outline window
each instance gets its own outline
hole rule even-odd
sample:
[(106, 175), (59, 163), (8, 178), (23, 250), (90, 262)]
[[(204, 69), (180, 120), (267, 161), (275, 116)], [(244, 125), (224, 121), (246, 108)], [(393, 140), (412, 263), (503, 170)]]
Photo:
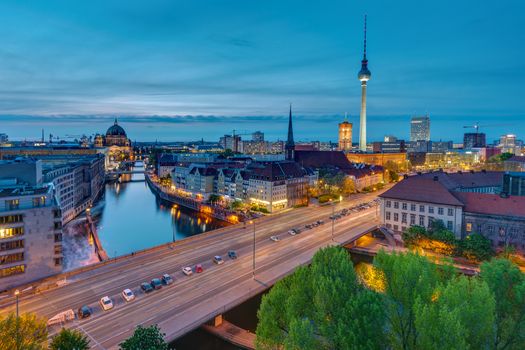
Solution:
[(399, 226), (398, 225), (394, 225), (394, 230), (397, 231), (399, 230)]
[(453, 230), (453, 222), (451, 221), (447, 221), (447, 229), (449, 230)]
[(387, 211), (386, 214), (386, 220), (390, 220), (391, 218), (391, 213)]
[(33, 205), (33, 207), (38, 207), (45, 206), (45, 200), (46, 198), (42, 196), (43, 197), (35, 197), (32, 199)]
[(6, 210), (15, 210), (19, 208), (19, 201), (18, 199), (14, 199), (12, 200), (6, 200), (5, 202), (5, 206)]
[(434, 217), (430, 216), (428, 218), (428, 227), (432, 227), (431, 226), (434, 221)]
[(61, 257), (57, 257), (59, 258), (54, 258), (55, 264), (55, 266), (59, 266), (62, 265), (63, 261), (63, 258)]
[(489, 234), (493, 234), (494, 232), (494, 226), (492, 225), (488, 225), (487, 230)]
[(424, 205), (420, 205), (419, 208), (419, 212), (425, 212), (425, 206)]
[(19, 236), (24, 234), (24, 228), (22, 227), (18, 227), (14, 228), (0, 228), (0, 239), (3, 239), (10, 238), (15, 236)]
[(13, 263), (16, 262), (23, 261), (24, 259), (24, 254), (22, 251), (21, 253), (17, 253), (0, 256), (0, 265)]
[(55, 230), (63, 228), (62, 227), (62, 223), (60, 222), (54, 222), (54, 228)]
[(425, 216), (420, 215), (419, 218), (419, 226), (420, 226), (424, 227), (425, 225)]
[(402, 208), (403, 210), (407, 210), (407, 208), (408, 204), (406, 203), (402, 203)]
[(0, 251), (4, 251), (16, 249), (25, 247), (24, 246), (24, 241), (23, 239), (21, 240), (12, 241), (8, 242), (4, 242), (0, 243)]
[(54, 242), (61, 242), (62, 240), (62, 233), (58, 233), (54, 234)]
[(414, 214), (410, 214), (410, 225), (415, 225), (416, 223), (416, 215)]
[(20, 214), (16, 215), (12, 215), (4, 216), (0, 216), (0, 224), (17, 223), (22, 222), (23, 220), (23, 216)]
[(448, 211), (448, 216), (453, 216), (454, 215), (453, 210), (452, 208), (448, 208), (447, 213)]
[(410, 208), (412, 208), (409, 210), (413, 211), (416, 211), (416, 204), (411, 204)]
[(394, 207), (395, 209), (399, 209), (399, 202), (395, 201), (397, 202), (394, 202)]
[(386, 206), (387, 208), (391, 208), (391, 201), (389, 200), (386, 201)]
[(434, 212), (434, 207), (433, 206), (429, 206), (428, 209), (428, 213), (433, 214)]
[(2, 269), (0, 269), (0, 278), (4, 277), (8, 277), (16, 274), (20, 274), (25, 272), (25, 265), (18, 265), (16, 266), (10, 267)]
[(440, 207), (438, 209), (438, 215), (444, 215), (444, 208)]
[(466, 223), (466, 232), (471, 232), (472, 230), (472, 223)]
[(407, 213), (402, 213), (402, 218), (401, 222), (403, 223), (407, 223)]
[(398, 213), (394, 213), (394, 220), (395, 222), (399, 221), (399, 214)]
[(389, 223), (387, 223), (386, 226), (388, 228), (392, 228), (392, 225)]
[(62, 245), (55, 245), (54, 248), (54, 253), (55, 255), (59, 255), (62, 254)]

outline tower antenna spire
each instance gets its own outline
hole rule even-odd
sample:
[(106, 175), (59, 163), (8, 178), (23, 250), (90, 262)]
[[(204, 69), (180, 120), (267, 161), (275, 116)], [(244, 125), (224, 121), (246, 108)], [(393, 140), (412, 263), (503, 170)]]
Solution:
[(364, 60), (366, 60), (366, 54), (367, 36), (367, 16), (365, 13), (364, 20)]

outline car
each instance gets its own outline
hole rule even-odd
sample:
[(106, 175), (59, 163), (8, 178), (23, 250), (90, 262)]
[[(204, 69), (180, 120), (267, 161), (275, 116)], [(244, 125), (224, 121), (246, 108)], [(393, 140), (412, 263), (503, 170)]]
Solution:
[(322, 220), (318, 220), (317, 223), (319, 225), (323, 225), (324, 223), (324, 221)]
[(333, 215), (328, 218), (331, 220), (335, 220), (335, 215)]
[(168, 274), (164, 274), (161, 278), (163, 284), (168, 285), (172, 284), (173, 282), (173, 278)]
[(89, 306), (85, 305), (78, 309), (78, 317), (81, 319), (90, 317), (92, 314), (93, 313), (91, 308)]
[(201, 264), (197, 264), (195, 267), (195, 272), (197, 273), (201, 273), (203, 272), (203, 268)]
[(192, 274), (193, 272), (191, 268), (192, 267), (187, 266), (185, 267), (183, 267), (182, 270), (183, 273), (188, 276)]
[(289, 230), (288, 233), (289, 234), (293, 236), (297, 234), (296, 233), (294, 230)]
[(215, 264), (219, 265), (224, 263), (224, 261), (221, 256), (217, 255), (218, 256), (214, 256), (213, 261)]
[(105, 296), (100, 299), (100, 304), (103, 310), (106, 311), (111, 310), (113, 307), (113, 303), (111, 299), (107, 296)]
[(305, 226), (306, 229), (311, 229), (312, 227), (312, 225), (310, 224), (308, 224), (306, 225)]
[(278, 236), (271, 236), (270, 239), (271, 240), (275, 242), (278, 242), (280, 240)]
[(155, 278), (151, 280), (151, 284), (154, 289), (161, 289), (162, 287), (162, 282), (159, 278)]
[(149, 292), (153, 291), (153, 288), (150, 283), (144, 282), (142, 283), (141, 284), (141, 288), (145, 293), (149, 293)]
[(229, 252), (228, 250), (228, 256), (229, 258), (234, 260), (237, 259), (238, 256), (237, 255), (235, 251), (234, 250), (230, 250)]
[(126, 302), (129, 302), (135, 299), (135, 296), (133, 292), (129, 289), (124, 289), (121, 294)]

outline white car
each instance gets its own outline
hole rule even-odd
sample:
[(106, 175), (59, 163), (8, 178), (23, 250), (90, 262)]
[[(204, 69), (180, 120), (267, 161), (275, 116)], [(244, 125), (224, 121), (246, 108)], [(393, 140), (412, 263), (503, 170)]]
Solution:
[(183, 268), (182, 271), (185, 275), (189, 276), (192, 275), (193, 272), (191, 267), (186, 266), (186, 267)]
[(111, 299), (107, 296), (104, 297), (100, 299), (100, 304), (103, 310), (106, 311), (111, 310), (113, 307), (113, 303)]
[(280, 240), (278, 236), (271, 236), (270, 239), (271, 240), (275, 242), (278, 242)]
[(293, 236), (297, 235), (295, 234), (297, 233), (293, 230), (289, 230), (288, 233), (289, 234)]
[(122, 291), (122, 295), (125, 300), (125, 301), (129, 302), (135, 299), (135, 296), (133, 292), (129, 289), (126, 289)]

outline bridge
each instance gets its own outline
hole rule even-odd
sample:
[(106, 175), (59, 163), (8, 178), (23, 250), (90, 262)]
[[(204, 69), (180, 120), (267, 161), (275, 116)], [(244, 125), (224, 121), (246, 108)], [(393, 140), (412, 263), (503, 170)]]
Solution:
[[(376, 209), (372, 208), (345, 216), (335, 222), (333, 230), (328, 218), (332, 213), (332, 206), (298, 208), (281, 214), (268, 216), (255, 220), (255, 224), (244, 227), (240, 224), (212, 231), (171, 244), (164, 245), (82, 268), (20, 288), (23, 292), (20, 299), (20, 312), (32, 312), (47, 318), (69, 309), (76, 310), (83, 305), (90, 305), (95, 313), (89, 318), (66, 323), (66, 327), (79, 329), (89, 337), (92, 349), (117, 349), (119, 343), (131, 335), (136, 325), (159, 324), (168, 341), (174, 340), (271, 287), (275, 282), (293, 272), (297, 266), (308, 264), (316, 251), (322, 247), (347, 244), (378, 225)], [(145, 295), (139, 288), (140, 283), (165, 274), (170, 273), (175, 279), (174, 284)], [(0, 300), (0, 316), (13, 311), (15, 307), (13, 291), (9, 291), (7, 296)], [(358, 194), (350, 201), (334, 204), (337, 210), (375, 198), (374, 194)], [(293, 236), (286, 233), (289, 229), (302, 227), (317, 220), (325, 220), (325, 224)], [(182, 275), (181, 267), (202, 264), (205, 272), (189, 276)], [(115, 306), (113, 310), (103, 312), (98, 303), (102, 296), (111, 296)], [(133, 289), (137, 299), (127, 304), (119, 294), (125, 288)], [(211, 258), (215, 255), (222, 255), (226, 262), (221, 265), (212, 264)], [(225, 254), (230, 249), (236, 250), (239, 259), (231, 260)], [(253, 269), (253, 238), (255, 234), (255, 269)], [(279, 235), (281, 240), (275, 243), (268, 238), (273, 235)], [(50, 334), (54, 334), (59, 328), (50, 328)]]

